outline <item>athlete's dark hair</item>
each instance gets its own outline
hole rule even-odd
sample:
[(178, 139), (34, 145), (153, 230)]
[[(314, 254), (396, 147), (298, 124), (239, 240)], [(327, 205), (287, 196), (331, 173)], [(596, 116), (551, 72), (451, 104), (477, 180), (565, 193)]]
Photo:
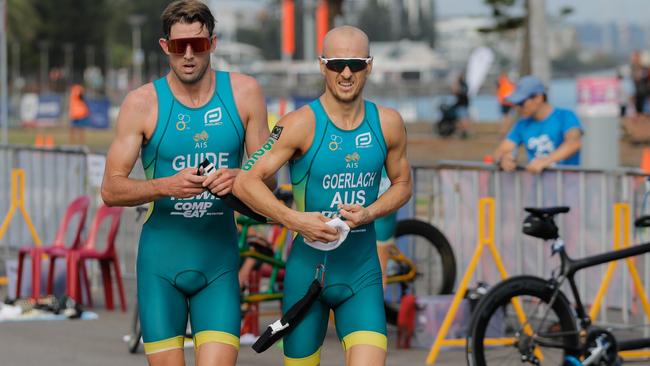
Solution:
[(212, 36), (215, 25), (215, 20), (208, 6), (204, 3), (197, 0), (178, 0), (171, 3), (166, 7), (161, 16), (164, 37), (169, 38), (171, 27), (177, 23), (186, 23), (188, 24), (198, 22), (207, 28), (210, 36)]

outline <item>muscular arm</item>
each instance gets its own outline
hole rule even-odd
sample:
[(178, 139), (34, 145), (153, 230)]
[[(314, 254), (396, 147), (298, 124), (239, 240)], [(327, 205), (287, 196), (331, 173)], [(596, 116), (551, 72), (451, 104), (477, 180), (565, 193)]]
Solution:
[(382, 130), (386, 142), (387, 152), (385, 163), (387, 174), (391, 182), (391, 187), (365, 210), (358, 205), (341, 205), (340, 214), (346, 218), (351, 228), (368, 223), (397, 210), (410, 199), (412, 192), (412, 183), (410, 167), (406, 154), (406, 132), (403, 120), (397, 111), (387, 108), (380, 108), (379, 112)]
[[(236, 103), (238, 108), (245, 103), (248, 107), (248, 114), (245, 127), (246, 129), (245, 146), (248, 156), (259, 149), (267, 140), (269, 136), (268, 118), (265, 98), (261, 87), (257, 81), (252, 77), (241, 74), (233, 73), (233, 82), (244, 86), (241, 88), (242, 92), (240, 98), (238, 90), (234, 90)], [(275, 179), (275, 175), (272, 175), (263, 181), (271, 189), (275, 188), (277, 184)]]
[[(319, 213), (302, 213), (291, 209), (278, 200), (263, 182), (271, 177), (291, 158), (307, 150), (313, 138), (314, 124), (313, 115), (306, 106), (297, 111), (290, 113), (278, 122), (275, 137), (270, 137), (261, 149), (252, 154), (250, 158), (244, 165), (237, 177), (233, 189), (233, 193), (244, 202), (257, 212), (276, 221), (281, 223), (293, 231), (300, 233), (307, 239), (329, 242), (336, 239), (336, 230), (324, 224), (325, 218)], [(282, 130), (277, 133), (278, 129)]]
[(116, 135), (108, 151), (103, 181), (101, 190), (102, 198), (108, 206), (133, 206), (149, 202), (167, 196), (172, 196), (184, 198), (202, 193), (201, 183), (205, 178), (194, 175), (196, 169), (186, 169), (180, 172), (176, 176), (147, 180), (139, 180), (128, 178), (138, 157), (148, 123), (157, 118), (157, 101), (153, 85), (148, 84), (128, 94), (121, 107), (117, 122)]

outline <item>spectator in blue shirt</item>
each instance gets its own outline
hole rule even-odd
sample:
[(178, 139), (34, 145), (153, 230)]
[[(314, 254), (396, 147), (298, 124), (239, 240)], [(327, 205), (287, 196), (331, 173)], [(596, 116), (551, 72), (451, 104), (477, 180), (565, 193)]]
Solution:
[(525, 169), (534, 173), (539, 173), (547, 167), (556, 165), (579, 165), (582, 131), (582, 126), (574, 112), (565, 109), (555, 108), (548, 103), (545, 86), (540, 79), (534, 76), (526, 76), (519, 79), (515, 91), (505, 99), (515, 106), (520, 118), (499, 146), (495, 152), (495, 161), (506, 171), (513, 171), (516, 167), (516, 151), (520, 144), (525, 146), (529, 162)]

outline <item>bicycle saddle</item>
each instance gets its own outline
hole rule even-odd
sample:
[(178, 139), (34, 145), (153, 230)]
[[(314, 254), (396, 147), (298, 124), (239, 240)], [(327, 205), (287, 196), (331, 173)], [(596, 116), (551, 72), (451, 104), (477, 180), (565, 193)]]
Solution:
[(525, 211), (534, 215), (542, 217), (547, 216), (553, 216), (557, 214), (570, 212), (570, 207), (564, 206), (560, 206), (556, 207), (552, 207), (540, 208), (528, 207), (524, 208)]
[(646, 215), (640, 217), (635, 220), (635, 227), (639, 227), (637, 228), (644, 227), (650, 227), (650, 215)]

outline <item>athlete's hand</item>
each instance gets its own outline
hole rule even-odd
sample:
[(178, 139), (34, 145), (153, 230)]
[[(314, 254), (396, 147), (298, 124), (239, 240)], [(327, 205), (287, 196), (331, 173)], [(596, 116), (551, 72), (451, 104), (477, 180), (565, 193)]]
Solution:
[(218, 196), (222, 196), (227, 194), (231, 192), (235, 179), (237, 175), (240, 171), (240, 169), (232, 169), (222, 168), (207, 176), (207, 179), (203, 183), (203, 187), (209, 189), (211, 193)]
[(309, 241), (319, 241), (325, 243), (327, 243), (338, 240), (338, 231), (334, 228), (325, 224), (327, 222), (331, 220), (322, 215), (320, 212), (297, 212), (296, 214), (286, 226), (291, 230), (300, 234)]
[(187, 168), (180, 171), (176, 174), (172, 176), (164, 178), (165, 190), (165, 195), (170, 197), (179, 198), (189, 198), (200, 194), (204, 191), (202, 184), (207, 177), (196, 175), (196, 168)]
[(357, 204), (353, 205), (345, 204), (338, 205), (339, 213), (342, 217), (346, 219), (346, 223), (351, 229), (365, 224), (371, 221), (369, 209)]
[(514, 158), (511, 154), (508, 153), (503, 155), (499, 163), (500, 167), (505, 171), (510, 172), (515, 170), (516, 168), (516, 162)]
[(538, 174), (542, 172), (549, 164), (549, 163), (546, 158), (535, 158), (526, 166), (526, 170), (535, 174)]

